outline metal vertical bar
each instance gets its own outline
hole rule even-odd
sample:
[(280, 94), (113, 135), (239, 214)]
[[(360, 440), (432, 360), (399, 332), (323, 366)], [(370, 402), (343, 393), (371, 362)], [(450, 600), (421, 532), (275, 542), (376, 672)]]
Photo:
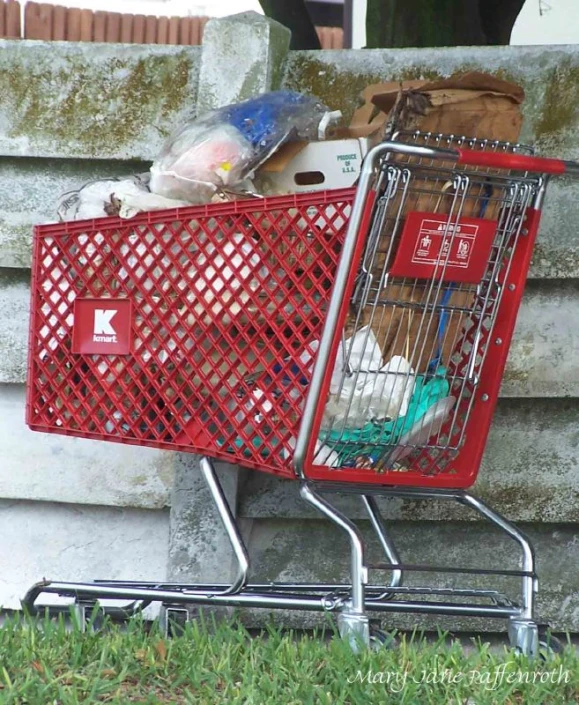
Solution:
[(352, 37), (353, 29), (353, 0), (344, 0), (343, 13), (343, 48), (346, 49), (352, 48), (353, 36)]
[(352, 612), (362, 615), (364, 611), (364, 600), (365, 586), (368, 580), (367, 575), (367, 569), (364, 564), (364, 546), (362, 537), (356, 526), (346, 517), (337, 510), (324, 499), (315, 493), (307, 483), (302, 483), (300, 493), (303, 499), (317, 509), (347, 533), (350, 541), (351, 549)]
[[(381, 545), (387, 558), (394, 566), (400, 564), (400, 559), (397, 551), (388, 534), (374, 496), (360, 495), (365, 506), (373, 527), (377, 535)], [(403, 576), (402, 570), (393, 568), (390, 587), (398, 587), (402, 584)]]
[(246, 585), (249, 566), (249, 558), (234, 517), (215, 472), (214, 465), (208, 457), (200, 457), (200, 468), (214, 501), (238, 562), (238, 574), (236, 579), (229, 588), (222, 593), (224, 595), (237, 593)]
[(302, 420), (294, 454), (294, 466), (298, 475), (304, 477), (303, 469), (307, 450), (313, 430), (314, 420), (318, 405), (326, 369), (330, 363), (329, 358), (348, 279), (353, 262), (354, 254), (373, 175), (376, 161), (385, 150), (380, 145), (372, 149), (363, 162), (360, 178), (337, 271), (335, 277), (333, 291), (327, 311), (326, 320), (319, 345), (308, 394), (304, 408)]
[(462, 503), (473, 509), (504, 531), (519, 544), (522, 550), (523, 560), (522, 570), (530, 574), (522, 577), (522, 601), (521, 618), (532, 620), (534, 611), (534, 598), (536, 585), (535, 570), (535, 560), (533, 547), (528, 538), (516, 527), (505, 518), (493, 510), (480, 500), (465, 492), (460, 499)]

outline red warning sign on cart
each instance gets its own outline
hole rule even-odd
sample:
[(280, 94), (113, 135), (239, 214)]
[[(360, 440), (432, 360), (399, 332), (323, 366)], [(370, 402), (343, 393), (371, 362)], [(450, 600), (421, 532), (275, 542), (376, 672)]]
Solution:
[(408, 214), (402, 232), (399, 245), (390, 272), (390, 276), (437, 280), (474, 284), (480, 282), (488, 265), (491, 250), (497, 228), (497, 221), (478, 218), (463, 217), (456, 219), (443, 214), (413, 212)]

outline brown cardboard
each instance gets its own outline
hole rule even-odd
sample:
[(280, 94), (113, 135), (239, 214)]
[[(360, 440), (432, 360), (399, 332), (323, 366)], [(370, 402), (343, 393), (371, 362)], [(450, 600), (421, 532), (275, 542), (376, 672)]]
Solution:
[[(333, 127), (330, 133), (330, 139), (344, 139), (374, 136), (377, 140), (381, 137), (385, 123), (401, 92), (414, 91), (427, 96), (430, 103), (428, 114), (421, 119), (419, 125), (411, 128), (448, 134), (494, 138), (490, 132), (505, 135), (497, 138), (506, 141), (517, 141), (522, 121), (518, 107), (524, 100), (524, 91), (520, 86), (481, 72), (467, 72), (436, 81), (415, 80), (371, 84), (364, 89), (360, 96), (364, 103), (354, 114), (349, 126)], [(284, 145), (260, 167), (261, 172), (280, 173), (295, 156), (307, 146), (307, 142), (292, 142)], [(440, 119), (439, 110), (447, 116), (450, 105), (455, 105), (450, 116)], [(454, 123), (455, 129), (449, 129)]]
[[(516, 84), (507, 82), (490, 75), (477, 72), (471, 72), (454, 75), (447, 79), (432, 82), (424, 81), (409, 81), (398, 83), (375, 84), (369, 87), (362, 93), (362, 97), (369, 98), (370, 102), (387, 115), (393, 107), (400, 90), (405, 91), (413, 90), (428, 94), (433, 105), (458, 103), (485, 95), (500, 96), (508, 100), (504, 107), (510, 104), (521, 104), (524, 99), (524, 90)], [(363, 110), (368, 111), (368, 105), (358, 111), (361, 119), (364, 115)]]
[[(521, 104), (525, 93), (519, 86), (480, 72), (468, 72), (437, 81), (414, 81), (382, 83), (367, 86), (361, 95), (364, 103), (354, 114), (349, 127), (334, 129), (333, 138), (371, 137), (375, 143), (383, 139), (386, 126), (390, 127), (394, 116), (401, 118), (394, 126), (395, 131), (419, 129), (424, 132), (451, 134), (484, 139), (517, 142), (522, 124)], [(361, 311), (352, 310), (347, 325), (347, 333), (354, 333), (354, 326), (371, 325), (383, 353), (385, 363), (394, 355), (404, 355), (418, 372), (424, 372), (437, 353), (439, 315), (426, 311), (425, 288), (394, 284), (386, 298), (399, 301), (399, 305), (372, 313), (369, 307)], [(443, 364), (447, 364), (469, 317), (467, 311), (474, 305), (473, 289), (453, 291), (447, 305), (455, 308), (446, 330), (442, 358)], [(439, 213), (449, 213), (451, 200), (449, 191), (437, 200), (427, 193), (428, 176), (425, 172), (424, 182), (418, 174), (413, 185), (416, 193), (404, 206), (404, 215), (411, 210), (433, 210)], [(281, 171), (305, 146), (305, 142), (285, 146), (262, 167), (266, 171)], [(478, 216), (478, 199), (466, 197), (463, 206), (463, 216)], [(378, 251), (386, 253), (392, 233), (388, 224), (381, 233)], [(373, 273), (379, 276), (386, 263), (386, 254), (377, 257), (374, 263)], [(497, 205), (490, 203), (484, 218), (495, 219)], [(392, 213), (397, 210), (401, 195), (397, 194), (390, 206)]]
[(369, 101), (383, 113), (382, 124), (386, 122), (388, 115), (395, 116), (397, 101), (415, 94), (426, 99), (424, 114), (418, 114), (410, 109), (400, 114), (395, 130), (419, 129), (424, 132), (450, 134), (513, 142), (518, 140), (522, 122), (520, 106), (524, 99), (524, 91), (520, 86), (481, 72), (460, 73), (439, 81), (407, 82), (400, 85), (384, 84), (383, 90), (373, 90)]
[(292, 159), (307, 146), (308, 142), (291, 142), (281, 146), (268, 160), (266, 160), (260, 168), (260, 171), (271, 173), (281, 173)]
[[(377, 84), (368, 86), (362, 95), (366, 102), (354, 115), (350, 129), (353, 133), (375, 135), (377, 141), (383, 139), (387, 128), (393, 132), (413, 130), (517, 143), (522, 125), (521, 105), (525, 93), (519, 86), (477, 71), (453, 76), (446, 80)], [(425, 371), (438, 346), (438, 315), (419, 310), (425, 306), (420, 287), (392, 284), (387, 299), (400, 301), (400, 305), (372, 314), (371, 310), (351, 311), (350, 322), (357, 320), (357, 325), (370, 325), (383, 352), (385, 362), (394, 355), (409, 357), (410, 364), (421, 373)], [(403, 215), (413, 210), (435, 211), (439, 213), (449, 213), (452, 199), (442, 193), (438, 199), (431, 194), (432, 185), (426, 172), (424, 180), (415, 172), (412, 196), (403, 207)], [(468, 314), (455, 312), (448, 324), (443, 345), (442, 363), (447, 364), (468, 319)], [(386, 256), (392, 236), (391, 226), (387, 225), (380, 235), (378, 251), (385, 254), (376, 256), (372, 270), (378, 280), (386, 264)], [(448, 302), (450, 306), (469, 310), (474, 305), (473, 289), (453, 292)], [(478, 216), (479, 203), (477, 198), (467, 197), (463, 204), (462, 216)], [(492, 220), (497, 218), (497, 202), (489, 204), (484, 217)], [(397, 194), (388, 208), (395, 213), (400, 206), (401, 194)], [(406, 157), (399, 157), (405, 162), (413, 162)], [(434, 138), (431, 146), (437, 146)]]
[[(364, 101), (362, 106), (356, 110), (353, 116), (348, 129), (351, 135), (357, 137), (363, 137), (375, 135), (379, 132), (385, 123), (387, 118), (387, 114), (393, 105), (401, 89), (408, 90), (418, 89), (425, 81), (414, 80), (401, 83), (397, 82), (378, 83), (367, 86), (360, 95), (361, 99)], [(391, 93), (394, 97), (392, 104), (385, 112), (372, 101), (376, 95), (390, 95)]]
[[(328, 140), (342, 140), (356, 138), (361, 138), (377, 134), (386, 117), (375, 106), (368, 104), (360, 115), (356, 112), (349, 126), (331, 126), (327, 132)], [(281, 173), (292, 159), (306, 147), (308, 143), (300, 141), (283, 144), (268, 160), (263, 163), (259, 170), (268, 173)], [(398, 84), (373, 84), (363, 91), (362, 96), (373, 96), (372, 89), (381, 90), (385, 86), (394, 86)], [(367, 112), (375, 112), (382, 116), (370, 125), (365, 124)]]
[[(268, 159), (262, 165), (258, 170), (267, 173), (281, 173), (294, 158), (302, 151), (306, 148), (309, 143), (304, 141), (296, 141), (284, 144)], [(334, 127), (327, 131), (328, 139), (325, 141), (353, 139), (364, 135), (354, 135), (349, 127)]]

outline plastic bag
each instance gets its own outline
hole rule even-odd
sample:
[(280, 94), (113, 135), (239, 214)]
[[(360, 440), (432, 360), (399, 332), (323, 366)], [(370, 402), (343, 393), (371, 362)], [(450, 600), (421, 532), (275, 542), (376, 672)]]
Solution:
[[(339, 379), (337, 387), (335, 383), (330, 385), (330, 396), (325, 408), (324, 427), (339, 425), (343, 428), (360, 428), (369, 422), (379, 420), (391, 420), (406, 414), (413, 391), (415, 378), (414, 371), (407, 360), (399, 355), (394, 357), (384, 366), (382, 352), (372, 330), (365, 326), (339, 347), (333, 373), (332, 380)], [(349, 368), (343, 367), (346, 360)], [(348, 352), (344, 360), (344, 350)]]
[(363, 467), (367, 465), (372, 466), (376, 459), (375, 454), (380, 452), (380, 446), (393, 446), (393, 453), (388, 457), (389, 463), (399, 462), (414, 450), (416, 446), (426, 442), (440, 431), (454, 405), (455, 399), (450, 395), (450, 386), (445, 376), (446, 370), (440, 367), (432, 378), (417, 374), (412, 395), (406, 414), (387, 422), (370, 422), (359, 428), (346, 429), (342, 427), (321, 431), (319, 440), (337, 453), (338, 459), (333, 467), (350, 466)]
[(149, 174), (120, 178), (112, 178), (88, 182), (77, 190), (65, 193), (60, 197), (57, 208), (57, 214), (60, 221), (69, 221), (90, 219), (118, 215), (123, 218), (130, 218), (141, 212), (188, 206), (187, 202), (170, 199), (150, 192), (148, 186)]
[[(406, 414), (413, 393), (415, 378), (414, 371), (407, 360), (399, 355), (394, 357), (384, 366), (382, 352), (370, 327), (366, 326), (358, 331), (350, 338), (339, 344), (330, 382), (329, 398), (325, 408), (323, 426), (328, 427), (339, 424), (345, 428), (360, 428), (368, 422), (378, 420), (390, 420)], [(320, 342), (314, 339), (302, 352), (299, 359), (308, 369)]]
[(407, 360), (396, 355), (388, 364), (378, 370), (366, 370), (345, 378), (339, 394), (329, 400), (326, 406), (326, 413), (335, 425), (341, 425), (346, 428), (358, 428), (371, 421), (388, 421), (406, 414), (413, 391), (415, 379), (414, 372)]
[(290, 91), (275, 91), (207, 113), (181, 126), (169, 137), (160, 154), (151, 167), (151, 191), (169, 198), (183, 199), (193, 203), (206, 203), (221, 188), (233, 189), (249, 177), (253, 171), (284, 143), (291, 140), (311, 140), (317, 137), (320, 124), (328, 112), (328, 108), (314, 98)]
[[(329, 467), (333, 467), (339, 465), (340, 455), (330, 447), (317, 440), (315, 445), (313, 463), (319, 465), (324, 465)], [(296, 439), (292, 438), (288, 440), (288, 446), (292, 451), (295, 450), (296, 444)], [(282, 450), (282, 456), (286, 459), (292, 456), (285, 446)]]

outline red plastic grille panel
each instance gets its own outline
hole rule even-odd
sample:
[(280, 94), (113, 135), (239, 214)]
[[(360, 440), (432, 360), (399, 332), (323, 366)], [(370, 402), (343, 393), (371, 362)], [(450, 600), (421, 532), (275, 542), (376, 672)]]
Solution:
[[(309, 345), (320, 337), (335, 270), (354, 196), (353, 189), (296, 196), (258, 199), (137, 216), (129, 221), (113, 218), (36, 227), (34, 244), (27, 422), (35, 430), (200, 453), (289, 477), (293, 476), (291, 457), (315, 355)], [(81, 355), (72, 353), (75, 301), (102, 300), (102, 311), (125, 299), (131, 302), (131, 353), (124, 355)], [(119, 320), (100, 313), (100, 333)], [(83, 329), (90, 330), (93, 321), (84, 322)]]

